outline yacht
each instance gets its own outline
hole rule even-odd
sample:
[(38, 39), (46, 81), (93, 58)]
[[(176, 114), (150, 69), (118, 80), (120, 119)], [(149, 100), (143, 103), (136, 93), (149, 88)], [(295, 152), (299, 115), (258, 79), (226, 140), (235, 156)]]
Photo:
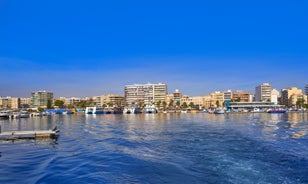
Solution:
[(104, 114), (105, 112), (103, 107), (99, 106), (94, 106), (96, 107), (91, 107), (93, 108), (93, 112), (91, 113), (96, 114)]
[(124, 114), (137, 114), (141, 113), (141, 108), (139, 107), (125, 107), (123, 111)]
[(157, 110), (154, 105), (149, 105), (144, 108), (144, 113), (157, 113)]
[(93, 107), (86, 107), (85, 114), (93, 114)]
[(18, 112), (13, 112), (13, 117), (14, 119), (18, 119), (21, 118), (21, 114)]
[(225, 110), (221, 108), (217, 108), (216, 110), (215, 108), (214, 114), (224, 114), (225, 112)]
[(29, 118), (30, 117), (30, 113), (27, 111), (21, 111), (20, 113), (20, 117), (23, 118)]
[(9, 119), (10, 115), (9, 111), (0, 111), (0, 119)]

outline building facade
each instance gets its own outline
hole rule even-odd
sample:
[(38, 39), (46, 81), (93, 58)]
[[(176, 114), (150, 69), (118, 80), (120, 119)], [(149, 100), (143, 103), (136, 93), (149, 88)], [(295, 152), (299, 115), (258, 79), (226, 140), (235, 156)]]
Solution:
[(280, 92), (278, 90), (274, 89), (271, 91), (271, 102), (275, 103), (273, 104), (278, 104), (278, 100), (280, 97)]
[(1, 97), (0, 100), (0, 108), (4, 108), (17, 109), (21, 107), (20, 100), (20, 98), (5, 97)]
[(124, 90), (125, 98), (125, 104), (128, 105), (150, 105), (155, 104), (160, 101), (162, 102), (165, 101), (167, 93), (167, 88), (166, 84), (159, 83), (157, 84), (153, 84), (150, 83), (146, 84), (142, 84), (126, 85)]
[(268, 83), (264, 83), (260, 85), (255, 88), (255, 101), (264, 102), (270, 102), (271, 100), (271, 96), (272, 86)]
[(302, 92), (302, 90), (295, 87), (289, 87), (291, 88), (283, 89), (282, 90), (282, 96), (281, 100), (282, 104), (287, 106), (290, 107), (295, 106), (297, 105), (297, 101), (302, 100), (306, 102), (307, 104), (307, 95), (304, 95)]
[(211, 94), (211, 107), (217, 108), (219, 107), (223, 107), (224, 103), (224, 93), (219, 91), (215, 91), (215, 92)]
[(308, 83), (305, 87), (305, 95), (307, 95), (308, 97)]
[(252, 95), (248, 92), (242, 91), (236, 91), (232, 93), (232, 100), (230, 101), (235, 102), (250, 102), (251, 96)]
[(47, 108), (49, 102), (50, 103), (52, 107), (53, 103), (53, 94), (52, 92), (44, 91), (35, 91), (37, 92), (32, 92), (31, 95), (31, 106), (32, 108), (36, 108), (40, 107), (43, 108)]
[(100, 105), (105, 106), (112, 106), (123, 107), (124, 105), (124, 96), (115, 94), (110, 94), (106, 95), (101, 95), (100, 98), (101, 102), (100, 100)]
[(224, 92), (224, 100), (225, 100), (228, 101), (226, 100), (231, 101), (232, 97), (232, 91), (230, 89)]
[(182, 94), (177, 88), (173, 93), (173, 99), (175, 103), (177, 102), (181, 102)]

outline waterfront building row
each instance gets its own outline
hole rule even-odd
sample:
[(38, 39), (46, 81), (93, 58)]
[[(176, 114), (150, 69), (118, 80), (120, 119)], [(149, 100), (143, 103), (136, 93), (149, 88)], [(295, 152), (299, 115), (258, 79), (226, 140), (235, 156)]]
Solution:
[[(216, 91), (210, 94), (203, 96), (197, 96), (191, 97), (183, 94), (177, 88), (172, 94), (167, 94), (167, 85), (162, 83), (154, 84), (149, 83), (145, 84), (140, 84), (126, 85), (124, 88), (124, 96), (117, 94), (111, 94), (96, 96), (89, 98), (82, 98), (70, 97), (72, 98), (60, 97), (65, 105), (78, 103), (79, 102), (92, 100), (94, 105), (105, 106), (111, 106), (115, 105), (121, 107), (132, 105), (157, 105), (161, 107), (180, 107), (180, 106), (192, 104), (201, 108), (215, 108), (225, 106), (229, 102), (269, 102), (276, 104), (284, 105), (288, 107), (301, 106), (308, 103), (307, 95), (308, 91), (308, 85), (305, 86), (305, 94), (302, 90), (295, 87), (291, 87), (283, 89), (280, 92), (272, 87), (269, 83), (263, 83), (255, 88), (255, 95), (245, 91), (237, 90), (238, 91), (227, 90), (223, 92), (219, 91)], [(53, 106), (55, 100), (52, 92), (44, 91), (31, 92), (31, 98), (0, 97), (0, 108), (25, 108), (29, 107), (36, 108), (40, 107), (47, 108), (48, 105)]]

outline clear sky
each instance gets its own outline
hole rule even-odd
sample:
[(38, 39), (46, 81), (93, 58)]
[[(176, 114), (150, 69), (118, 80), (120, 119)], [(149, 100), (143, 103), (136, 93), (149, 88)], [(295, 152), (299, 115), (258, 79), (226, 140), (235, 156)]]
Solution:
[(77, 0), (0, 0), (0, 96), (29, 97), (31, 91), (42, 90), (53, 91), (56, 97), (63, 96), (89, 97), (108, 93), (116, 93), (123, 94), (124, 85), (137, 83), (162, 82), (168, 84), (168, 91), (173, 92), (176, 88), (188, 95), (204, 95), (217, 90), (243, 90), (254, 92), (255, 86), (267, 81), (279, 90), (286, 87), (295, 86), (303, 89), (308, 82), (308, 0), (210, 0), (190, 1), (172, 0), (114, 0), (110, 1), (98, 0), (81, 1)]

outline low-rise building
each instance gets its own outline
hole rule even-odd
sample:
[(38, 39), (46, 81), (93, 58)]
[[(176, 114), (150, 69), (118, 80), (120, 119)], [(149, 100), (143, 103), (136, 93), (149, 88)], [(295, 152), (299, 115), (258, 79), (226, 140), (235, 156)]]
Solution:
[(248, 92), (243, 91), (239, 90), (232, 93), (232, 100), (230, 101), (235, 102), (250, 102), (251, 96), (250, 98), (250, 93)]
[(298, 100), (305, 100), (303, 101), (307, 102), (307, 96), (302, 93), (302, 90), (295, 87), (288, 87), (290, 88), (282, 89), (282, 104), (287, 106), (289, 107), (296, 106), (296, 104)]
[(1, 97), (0, 100), (0, 108), (4, 108), (17, 109), (21, 107), (20, 104), (20, 98), (14, 98), (9, 96), (7, 97)]

